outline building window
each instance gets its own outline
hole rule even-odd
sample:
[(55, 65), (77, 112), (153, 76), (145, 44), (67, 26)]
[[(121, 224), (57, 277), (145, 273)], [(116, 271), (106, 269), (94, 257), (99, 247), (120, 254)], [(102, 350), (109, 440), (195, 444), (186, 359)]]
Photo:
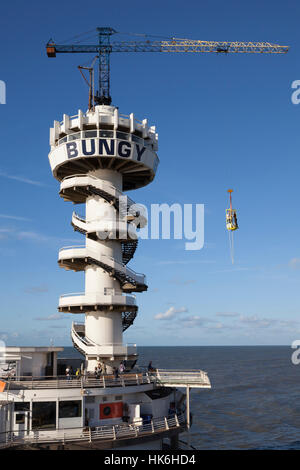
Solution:
[(104, 290), (104, 295), (114, 295), (114, 288), (110, 287), (105, 287)]
[(15, 415), (15, 423), (18, 424), (24, 424), (25, 422), (25, 414), (23, 413), (19, 413)]
[(32, 429), (56, 429), (56, 402), (33, 402), (32, 407)]
[(77, 140), (75, 139), (80, 139), (81, 136), (79, 131), (78, 133), (69, 135), (68, 137), (68, 141)]
[(77, 401), (63, 401), (59, 402), (59, 418), (69, 418), (80, 417), (82, 416), (81, 409), (81, 401), (79, 400)]
[(100, 130), (100, 137), (109, 138), (113, 138), (114, 136), (114, 135), (113, 131), (105, 130)]
[(97, 131), (88, 131), (84, 132), (84, 138), (90, 138), (97, 137)]
[(86, 403), (95, 403), (95, 397), (93, 396), (87, 396), (85, 399)]
[(14, 405), (14, 411), (18, 412), (21, 411), (29, 411), (30, 409), (30, 402), (15, 402)]

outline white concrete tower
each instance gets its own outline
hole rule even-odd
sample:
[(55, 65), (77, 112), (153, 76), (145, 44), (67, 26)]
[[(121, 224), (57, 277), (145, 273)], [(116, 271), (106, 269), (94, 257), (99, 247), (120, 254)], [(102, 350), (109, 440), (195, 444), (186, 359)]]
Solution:
[(144, 226), (147, 222), (142, 212), (134, 202), (125, 196), (122, 192), (145, 186), (153, 180), (159, 161), (157, 155), (157, 135), (154, 127), (148, 127), (147, 120), (135, 121), (133, 113), (129, 116), (120, 115), (117, 107), (100, 105), (84, 114), (80, 109), (78, 115), (70, 117), (65, 114), (62, 122), (54, 121), (54, 127), (50, 129), (50, 139), (51, 151), (49, 155), (50, 164), (54, 177), (60, 181), (60, 195), (64, 200), (71, 201), (75, 204), (85, 203), (86, 212), (84, 217), (73, 212), (72, 221), (73, 228), (86, 236), (85, 246), (64, 247), (60, 250), (58, 262), (62, 268), (85, 272), (85, 292), (78, 294), (67, 294), (60, 297), (58, 311), (85, 315), (85, 324), (73, 322), (71, 335), (74, 346), (86, 357), (88, 370), (93, 371), (98, 362), (105, 363), (108, 373), (123, 360), (132, 361), (137, 358), (136, 346), (123, 345), (123, 331), (132, 325), (137, 313), (137, 307), (134, 292), (141, 292), (147, 290), (146, 280), (144, 274), (139, 274), (128, 268), (127, 264), (134, 255), (138, 241), (135, 228)]

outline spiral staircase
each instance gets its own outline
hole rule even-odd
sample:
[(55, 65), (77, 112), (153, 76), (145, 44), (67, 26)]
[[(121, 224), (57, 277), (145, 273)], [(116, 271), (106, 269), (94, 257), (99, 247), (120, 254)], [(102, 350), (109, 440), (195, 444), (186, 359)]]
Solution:
[[(80, 110), (77, 116), (69, 117), (65, 115), (61, 123), (55, 122), (50, 134), (51, 151), (49, 157), (53, 174), (60, 182), (60, 195), (64, 200), (77, 204), (85, 204), (85, 215), (82, 216), (73, 211), (71, 223), (74, 229), (85, 237), (85, 245), (65, 247), (60, 250), (58, 260), (59, 266), (67, 270), (85, 273), (85, 292), (65, 294), (60, 297), (58, 309), (62, 312), (85, 315), (85, 323), (72, 322), (71, 336), (74, 347), (86, 357), (88, 370), (92, 371), (100, 361), (111, 370), (123, 360), (136, 360), (137, 354), (135, 345), (123, 344), (123, 334), (133, 323), (137, 315), (137, 308), (135, 295), (148, 289), (145, 275), (136, 272), (127, 266), (134, 256), (138, 245), (138, 229), (145, 227), (147, 223), (147, 217), (143, 206), (137, 204), (122, 191), (146, 186), (154, 178), (158, 162), (157, 153), (157, 136), (153, 127), (149, 128), (146, 120), (137, 122), (132, 115), (126, 117), (119, 115), (117, 107), (101, 105), (84, 114)], [(112, 148), (116, 153), (112, 155)]]

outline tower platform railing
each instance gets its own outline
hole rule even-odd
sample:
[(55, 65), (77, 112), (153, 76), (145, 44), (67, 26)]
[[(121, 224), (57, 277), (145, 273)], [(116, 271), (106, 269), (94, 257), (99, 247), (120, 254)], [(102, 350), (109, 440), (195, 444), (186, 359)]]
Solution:
[(75, 132), (68, 134), (61, 138), (56, 142), (56, 147), (66, 142), (70, 142), (76, 140), (88, 139), (95, 138), (106, 138), (113, 139), (113, 138), (121, 140), (125, 140), (129, 142), (139, 143), (139, 144), (147, 147), (151, 147), (152, 143), (144, 140), (144, 139), (133, 134), (118, 131), (108, 130), (96, 130), (92, 130)]
[(101, 299), (109, 296), (112, 297), (119, 297), (126, 300), (127, 299), (131, 299), (131, 303), (135, 305), (136, 296), (133, 294), (124, 294), (123, 296), (122, 292), (113, 288), (109, 288), (109, 292), (105, 293), (105, 287), (103, 295), (98, 292), (89, 292), (69, 293), (63, 294), (59, 297), (61, 298), (74, 297), (85, 297), (87, 298), (92, 297), (96, 300), (101, 300)]
[(111, 196), (119, 199), (122, 195), (127, 197), (127, 203), (129, 206), (135, 204), (135, 203), (128, 195), (123, 193), (119, 190), (111, 183), (107, 181), (102, 180), (91, 174), (73, 174), (75, 175), (68, 176), (64, 178), (61, 184), (61, 188), (64, 188), (69, 182), (76, 181), (78, 178), (77, 184), (81, 182), (82, 185), (89, 184), (91, 181), (97, 188), (106, 192)]

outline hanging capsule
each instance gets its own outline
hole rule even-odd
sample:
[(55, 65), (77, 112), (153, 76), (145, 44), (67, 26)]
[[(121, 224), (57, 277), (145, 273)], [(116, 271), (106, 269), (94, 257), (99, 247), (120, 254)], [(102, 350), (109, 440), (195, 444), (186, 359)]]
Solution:
[(226, 209), (226, 227), (228, 231), (234, 231), (238, 229), (240, 227), (238, 227), (236, 211), (235, 209), (232, 209), (232, 197), (231, 193), (234, 191), (231, 189), (229, 189), (228, 192), (230, 196), (230, 208)]

